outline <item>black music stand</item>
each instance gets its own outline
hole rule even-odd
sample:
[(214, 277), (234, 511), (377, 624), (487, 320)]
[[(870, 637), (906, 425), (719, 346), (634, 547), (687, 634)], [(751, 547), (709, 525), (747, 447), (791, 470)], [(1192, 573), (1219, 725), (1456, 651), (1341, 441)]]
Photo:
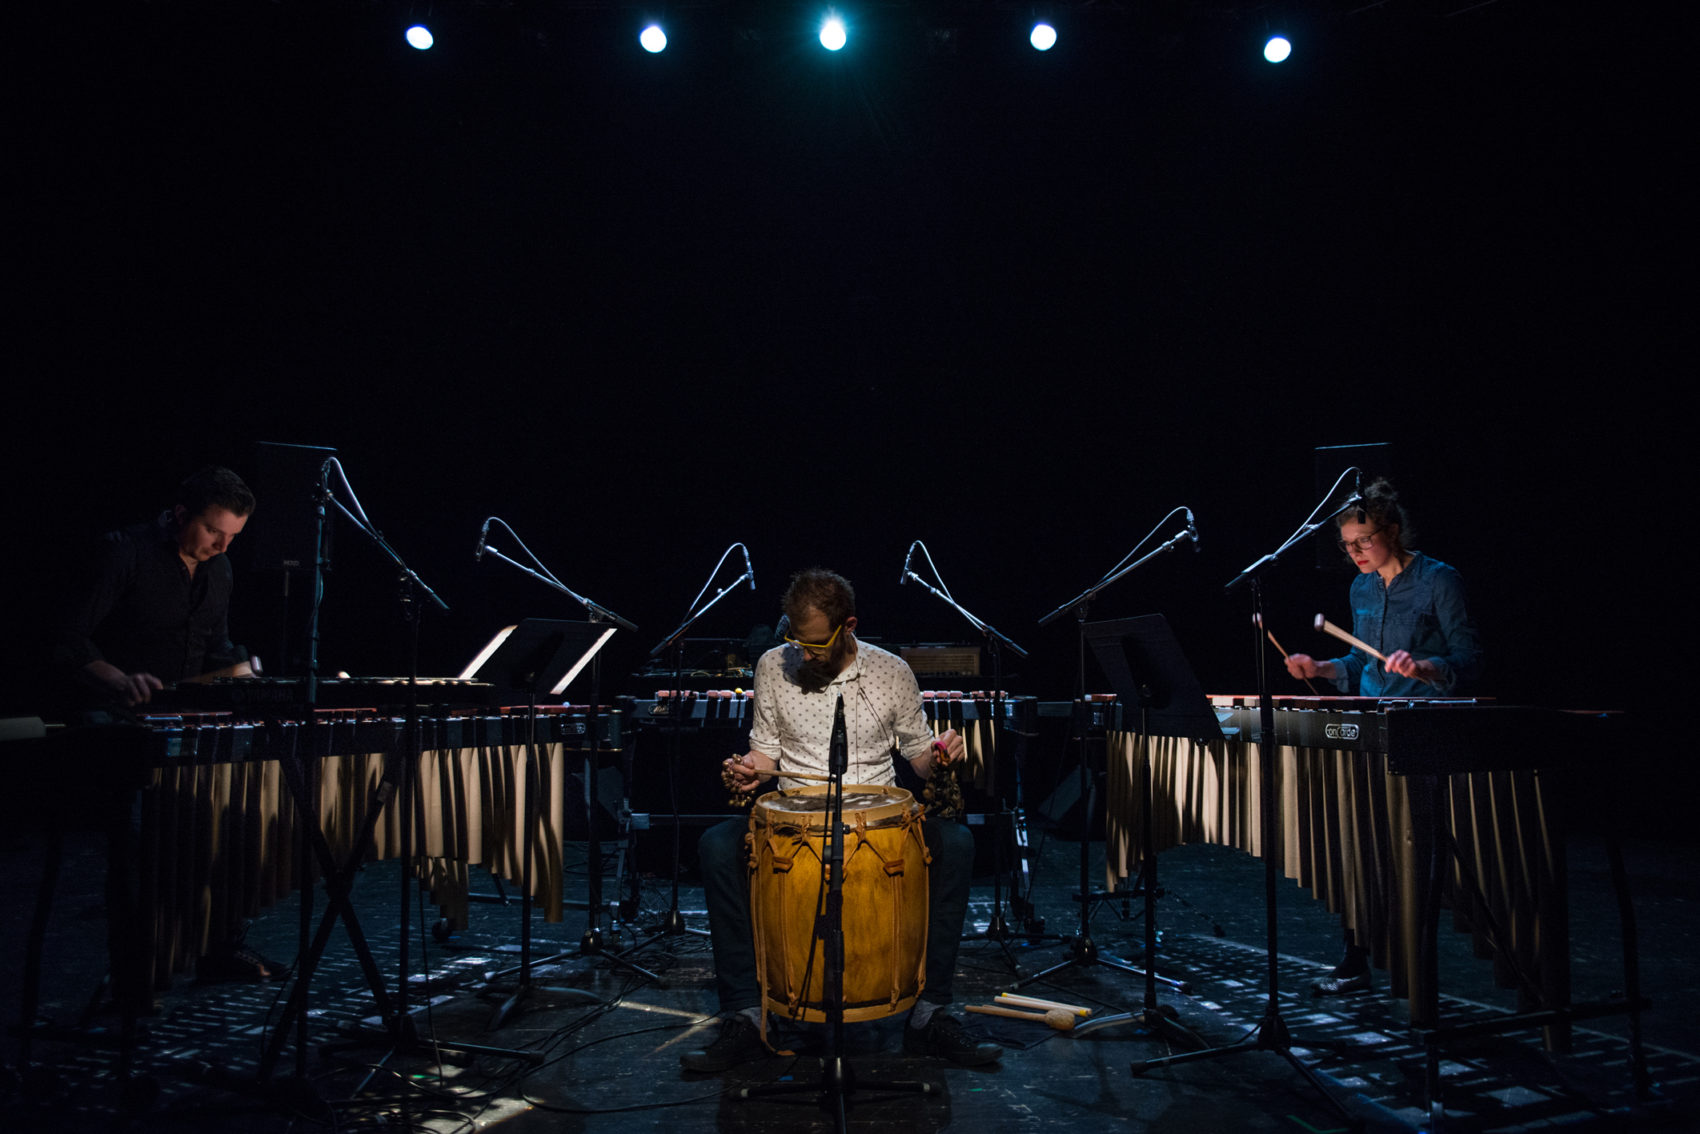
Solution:
[(1188, 515), (1188, 527), (1132, 563), (1123, 562), (1087, 590), (1040, 618), (1039, 625), (1045, 625), (1068, 612), (1073, 612), (1077, 627), (1077, 679), (1073, 710), (1073, 740), (1077, 747), (1079, 786), (1083, 815), (1079, 869), (1080, 890), (1076, 897), (1080, 904), (1079, 934), (1071, 942), (1071, 956), (1059, 964), (1017, 982), (1012, 987), (1019, 988), (1074, 965), (1100, 964), (1145, 977), (1145, 971), (1119, 959), (1100, 953), (1090, 935), (1089, 923), (1094, 902), (1114, 897), (1108, 894), (1094, 893), (1090, 887), (1089, 851), (1093, 796), (1091, 792), (1087, 740), (1087, 707), (1085, 654), (1087, 619), (1092, 601), (1103, 589), (1136, 570), (1157, 556), (1171, 551), (1183, 542), (1192, 542), (1196, 549), (1196, 534), (1191, 525), (1190, 512), (1182, 507), (1171, 511), (1170, 517), (1185, 509)]
[(521, 960), (519, 966), (496, 975), (520, 974), (514, 991), (493, 1013), (488, 1028), (499, 1027), (515, 1014), (531, 990), (531, 957), (532, 887), (541, 787), (536, 735), (539, 693), (560, 697), (617, 629), (613, 626), (564, 620), (526, 619), (497, 633), (460, 676), (488, 682), (501, 691), (523, 692), (527, 702), (524, 831), (521, 876)]
[[(1178, 1022), (1174, 1008), (1158, 1003), (1156, 987), (1160, 981), (1183, 993), (1190, 991), (1184, 982), (1158, 977), (1155, 966), (1157, 946), (1156, 899), (1159, 895), (1153, 829), (1154, 772), (1151, 751), (1151, 737), (1221, 739), (1221, 726), (1201, 685), (1163, 614), (1154, 614), (1087, 624), (1083, 631), (1125, 715), (1138, 714), (1141, 845), (1140, 887), (1144, 898), (1144, 997), (1142, 1010), (1091, 1021), (1091, 1030), (1126, 1022), (1171, 1035), (1197, 1050), (1206, 1044)], [(1124, 728), (1134, 723), (1124, 718)]]

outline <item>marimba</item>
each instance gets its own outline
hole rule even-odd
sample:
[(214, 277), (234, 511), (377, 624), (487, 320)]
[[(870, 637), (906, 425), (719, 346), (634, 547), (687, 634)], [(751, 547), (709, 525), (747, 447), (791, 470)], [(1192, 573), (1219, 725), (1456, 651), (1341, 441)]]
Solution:
[[(1188, 842), (1207, 842), (1276, 857), (1281, 870), (1326, 903), (1389, 976), (1392, 995), (1409, 998), (1412, 1023), (1432, 1028), (1439, 1008), (1432, 930), (1442, 896), (1451, 903), (1457, 928), (1474, 933), (1478, 955), (1492, 958), (1502, 987), (1519, 987), (1525, 1007), (1569, 1005), (1569, 960), (1563, 826), (1557, 774), (1605, 737), (1598, 716), (1458, 701), (1380, 702), (1338, 698), (1286, 698), (1277, 703), (1272, 744), (1263, 737), (1255, 697), (1214, 697), (1212, 702), (1227, 739), (1152, 738), (1152, 836), (1157, 851)], [(1138, 870), (1142, 739), (1111, 709), (1106, 711), (1108, 875), (1112, 885)], [(1273, 759), (1278, 830), (1262, 829), (1261, 761)]]
[[(355, 844), (392, 754), (417, 750), (410, 851), (420, 878), (451, 923), (465, 924), (470, 865), (518, 883), (528, 846), (534, 850), (530, 895), (551, 922), (562, 919), (564, 818), (583, 806), (570, 787), (571, 761), (585, 751), (593, 728), (598, 750), (618, 756), (623, 742), (621, 713), (577, 708), (540, 709), (536, 724), (538, 766), (534, 782), (527, 774), (528, 719), (523, 712), (421, 717), (416, 745), (407, 743), (405, 719), (362, 710), (326, 710), (307, 720), (245, 721), (224, 713), (150, 719), (153, 758), (142, 788), (137, 902), (151, 978), (162, 986), (175, 973), (190, 970), (214, 935), (322, 878), (321, 864), (300, 854), (303, 814), (289, 783), (291, 766), (315, 773), (318, 827), (338, 862), (362, 850)], [(402, 811), (393, 799), (382, 810), (364, 853), (379, 859), (400, 854)], [(538, 792), (535, 824), (527, 831), (527, 794)]]

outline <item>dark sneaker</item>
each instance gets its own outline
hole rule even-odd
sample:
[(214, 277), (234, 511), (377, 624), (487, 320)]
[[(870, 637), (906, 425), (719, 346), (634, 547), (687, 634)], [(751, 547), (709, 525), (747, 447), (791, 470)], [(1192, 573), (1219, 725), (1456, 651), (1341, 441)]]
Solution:
[(717, 1073), (767, 1055), (768, 1051), (761, 1038), (758, 1028), (740, 1012), (723, 1020), (718, 1038), (705, 1049), (684, 1052), (680, 1057), (681, 1067), (691, 1071)]
[(238, 939), (214, 944), (196, 964), (196, 981), (202, 984), (229, 982), (263, 982), (279, 979), (286, 975), (288, 967), (271, 960)]
[(1001, 1057), (1003, 1050), (999, 1045), (988, 1042), (976, 1042), (965, 1034), (962, 1023), (941, 1011), (935, 1011), (927, 1025), (921, 1029), (905, 1026), (903, 1050), (907, 1055), (940, 1057), (960, 1066), (976, 1066), (995, 1062)]
[(1318, 997), (1343, 995), (1369, 991), (1371, 986), (1368, 972), (1350, 976), (1331, 976), (1319, 979), (1312, 985), (1312, 995)]

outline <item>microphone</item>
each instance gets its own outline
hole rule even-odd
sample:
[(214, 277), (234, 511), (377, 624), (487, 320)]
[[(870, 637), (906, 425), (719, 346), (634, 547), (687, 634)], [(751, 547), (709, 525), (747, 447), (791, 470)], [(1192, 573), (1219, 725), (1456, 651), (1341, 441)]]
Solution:
[(839, 693), (837, 700), (830, 741), (829, 770), (841, 776), (847, 772), (848, 764), (848, 751), (847, 728), (845, 719), (843, 694)]
[(899, 580), (899, 585), (903, 585), (906, 581), (908, 576), (914, 550), (919, 545), (921, 541), (917, 540), (912, 542), (906, 554)]
[(475, 547), (475, 561), (481, 561), (486, 549), (489, 529), (493, 517), (488, 517), (483, 525)]
[(781, 617), (776, 625), (775, 632), (775, 637), (782, 640), (788, 635), (790, 628), (790, 620), (788, 614), (782, 613)]
[(739, 545), (743, 550), (746, 567), (746, 574), (749, 580), (750, 589), (754, 591), (756, 587), (750, 556), (747, 546), (740, 543)]
[(1189, 507), (1186, 511), (1187, 519), (1187, 533), (1190, 539), (1195, 554), (1200, 550), (1199, 545), (1199, 534), (1195, 522), (1193, 514)]

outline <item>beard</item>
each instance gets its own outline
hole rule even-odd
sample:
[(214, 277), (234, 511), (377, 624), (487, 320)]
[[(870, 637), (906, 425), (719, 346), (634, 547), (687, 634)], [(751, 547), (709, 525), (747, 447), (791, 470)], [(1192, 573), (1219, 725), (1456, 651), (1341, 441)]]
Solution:
[(834, 646), (828, 657), (823, 659), (805, 658), (798, 664), (796, 675), (798, 683), (805, 693), (821, 693), (844, 668), (848, 650), (848, 642), (842, 637)]
[(835, 660), (826, 660), (805, 660), (799, 664), (796, 675), (799, 684), (805, 693), (815, 693), (822, 692), (839, 672)]

